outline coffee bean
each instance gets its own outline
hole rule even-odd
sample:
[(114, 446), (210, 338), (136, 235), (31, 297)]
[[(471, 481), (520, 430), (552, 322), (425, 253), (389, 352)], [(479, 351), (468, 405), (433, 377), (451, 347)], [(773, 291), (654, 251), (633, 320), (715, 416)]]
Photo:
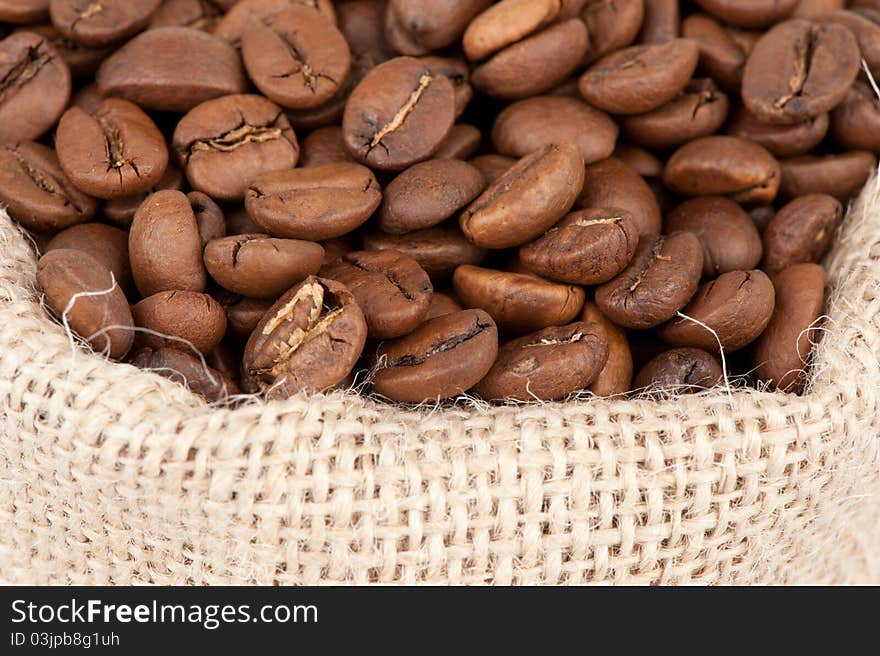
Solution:
[(582, 190), (575, 205), (581, 209), (601, 207), (610, 207), (619, 208), (630, 213), (635, 221), (640, 236), (660, 234), (662, 221), (660, 207), (652, 190), (638, 174), (618, 159), (613, 157), (587, 166)]
[(321, 269), (321, 276), (340, 282), (349, 289), (363, 312), (367, 323), (369, 336), (376, 339), (390, 339), (400, 337), (413, 331), (424, 319), (429, 307), (433, 289), (429, 277), (413, 259), (397, 251), (386, 250), (382, 251), (360, 251), (349, 253)]
[(456, 312), (462, 311), (464, 308), (457, 300), (448, 294), (435, 291), (432, 295), (428, 310), (424, 317), (424, 321)]
[(453, 277), (453, 286), (457, 295), (466, 307), (484, 309), (502, 330), (518, 333), (527, 333), (551, 326), (565, 325), (573, 320), (581, 311), (585, 298), (583, 290), (578, 287), (550, 282), (529, 274), (507, 272), (467, 265), (457, 267)]
[(0, 22), (26, 25), (39, 23), (45, 21), (48, 17), (49, 0), (0, 0)]
[(106, 47), (89, 47), (78, 43), (64, 36), (51, 24), (44, 25), (30, 25), (23, 29), (38, 35), (48, 40), (68, 66), (74, 79), (90, 78), (95, 74), (102, 61), (112, 52), (112, 48)]
[(644, 0), (618, 0), (611, 2), (604, 0), (587, 0), (581, 12), (581, 18), (587, 27), (590, 42), (586, 63), (590, 63), (611, 52), (632, 45), (641, 27), (644, 15)]
[(379, 214), (378, 227), (388, 234), (400, 234), (431, 227), (443, 222), (472, 201), (483, 191), (485, 184), (480, 171), (466, 162), (453, 159), (435, 159), (416, 164), (399, 174), (385, 189), (383, 201)]
[(193, 348), (201, 354), (207, 353), (217, 345), (225, 335), (227, 322), (225, 311), (216, 300), (207, 294), (190, 291), (164, 291), (149, 296), (132, 306), (132, 314), (136, 326), (152, 331), (151, 333), (139, 332), (136, 338), (137, 344), (156, 349), (166, 347), (192, 352)]
[(625, 394), (630, 390), (633, 376), (633, 361), (626, 333), (606, 318), (594, 302), (588, 301), (584, 306), (580, 321), (589, 322), (601, 325), (605, 332), (608, 342), (608, 356), (605, 364), (588, 387), (589, 391), (600, 397), (607, 397)]
[(590, 104), (614, 114), (638, 114), (651, 111), (669, 102), (684, 89), (695, 69), (698, 61), (699, 51), (695, 42), (687, 39), (676, 39), (660, 45), (635, 46), (609, 54), (588, 69), (581, 77), (579, 83), (580, 92)]
[(467, 63), (460, 59), (446, 57), (426, 56), (418, 59), (433, 75), (442, 75), (448, 78), (453, 85), (455, 100), (455, 115), (457, 119), (464, 112), (473, 96), (473, 89), (469, 82), (470, 70)]
[(29, 32), (16, 32), (0, 42), (0, 143), (37, 139), (52, 127), (64, 111), (70, 99), (72, 82), (69, 68), (57, 51), (46, 38)]
[(851, 151), (843, 153), (823, 156), (808, 155), (780, 161), (783, 176), (779, 194), (787, 200), (811, 193), (821, 193), (831, 195), (845, 202), (859, 191), (877, 167), (877, 159), (873, 153), (864, 151)]
[(644, 148), (627, 144), (618, 144), (613, 153), (613, 157), (620, 161), (633, 170), (641, 176), (649, 178), (658, 178), (662, 175), (663, 163), (652, 153), (648, 150)]
[[(850, 3), (846, 0), (800, 0), (797, 5), (792, 15), (793, 17), (811, 18), (819, 14), (844, 8), (847, 4), (852, 4), (855, 11), (860, 11), (860, 0), (856, 0)], [(864, 0), (870, 5), (875, 0)]]
[(750, 218), (760, 233), (763, 234), (766, 228), (775, 216), (775, 208), (771, 205), (755, 207), (749, 211)]
[(872, 71), (880, 68), (880, 25), (868, 18), (853, 11), (840, 10), (817, 15), (812, 19), (819, 24), (833, 24), (845, 27), (852, 33), (856, 40), (861, 54), (868, 66)]
[(702, 246), (696, 235), (687, 232), (662, 236), (647, 237), (641, 239), (633, 259), (627, 268), (614, 279), (597, 288), (595, 300), (601, 311), (612, 321), (621, 326), (634, 329), (645, 329), (654, 327), (671, 318), (690, 301), (697, 289), (703, 266)]
[[(584, 23), (578, 19), (571, 19), (554, 24), (506, 48), (475, 69), (471, 79), (474, 86), (490, 96), (506, 99), (518, 99), (546, 92), (563, 81), (574, 72), (587, 53), (589, 38)], [(561, 51), (558, 47), (558, 43), (566, 43), (566, 48)]]
[(105, 353), (114, 359), (122, 359), (132, 346), (134, 337), (132, 316), (124, 293), (105, 266), (86, 252), (72, 249), (55, 249), (42, 256), (37, 265), (37, 282), (44, 293), (49, 306), (59, 319), (66, 322), (72, 331), (87, 341), (96, 352)]
[(228, 333), (236, 337), (248, 338), (262, 318), (277, 299), (260, 299), (241, 297), (237, 297), (234, 301), (224, 304), (227, 320)]
[(15, 144), (0, 145), (0, 202), (15, 219), (26, 228), (39, 231), (56, 231), (92, 219), (98, 208), (98, 202), (77, 189), (66, 176), (61, 168), (54, 150), (35, 142), (23, 141)]
[[(349, 45), (353, 60), (353, 71), (368, 71), (379, 64), (395, 56), (395, 52), (384, 38), (384, 24), (387, 2), (383, 0), (348, 0), (335, 7), (338, 25)], [(321, 0), (332, 8), (333, 4), (328, 0)]]
[(766, 27), (791, 15), (800, 0), (754, 0), (750, 2), (743, 2), (739, 0), (697, 0), (697, 4), (706, 12), (731, 25), (748, 28), (761, 28)]
[(135, 214), (129, 235), (129, 251), (133, 276), (138, 289), (144, 297), (166, 290), (204, 291), (206, 282), (206, 274), (202, 256), (201, 240), (193, 211), (188, 199), (181, 191), (159, 191), (147, 198)]
[(494, 183), (500, 177), (518, 161), (512, 158), (493, 154), (481, 155), (468, 161), (477, 168), (481, 173), (487, 187)]
[(546, 328), (526, 336), (507, 342), (500, 347), (497, 359), (489, 372), (474, 389), (475, 393), (487, 400), (560, 400), (590, 385), (604, 366), (608, 357), (608, 339), (602, 326), (596, 323), (578, 322), (566, 326)]
[(479, 265), (486, 255), (486, 251), (468, 241), (458, 228), (449, 224), (438, 226), (401, 235), (391, 235), (379, 232), (366, 233), (363, 238), (363, 245), (365, 250), (396, 250), (414, 259), (432, 279), (441, 279), (449, 277), (459, 265)]
[(190, 192), (187, 196), (197, 223), (202, 247), (204, 248), (209, 241), (226, 237), (226, 226), (225, 217), (221, 208), (208, 196), (201, 192)]
[(528, 35), (549, 24), (557, 18), (561, 8), (561, 3), (555, 0), (503, 0), (485, 10), (470, 22), (463, 34), (462, 45), (467, 58), (471, 61), (478, 61), (486, 58), (506, 47), (519, 41)]
[(733, 92), (739, 91), (742, 79), (742, 74), (746, 59), (746, 53), (722, 24), (709, 16), (701, 14), (692, 14), (682, 22), (682, 36), (696, 41), (699, 47), (701, 68), (724, 89)]
[(434, 159), (459, 159), (464, 160), (472, 156), (478, 149), (482, 139), (482, 135), (478, 128), (468, 124), (460, 123), (453, 126), (434, 154)]
[(763, 236), (765, 254), (763, 268), (770, 274), (778, 273), (796, 264), (817, 262), (827, 253), (837, 228), (843, 217), (843, 208), (840, 202), (831, 196), (823, 194), (808, 194), (797, 198), (781, 208), (767, 226)]
[(498, 335), (496, 326), (490, 316), (481, 310), (466, 310), (434, 318), (424, 323), (412, 333), (399, 339), (382, 345), (377, 354), (377, 365), (373, 386), (377, 393), (396, 401), (415, 403), (450, 398), (462, 393), (474, 386), (488, 373), (498, 353)]
[(241, 392), (235, 382), (219, 371), (208, 366), (194, 355), (172, 348), (163, 348), (157, 349), (145, 348), (137, 353), (132, 360), (132, 364), (142, 369), (149, 370), (159, 375), (182, 385), (211, 403), (223, 402)]
[(148, 30), (133, 39), (117, 51), (101, 65), (96, 79), (102, 95), (123, 97), (145, 109), (183, 113), (208, 100), (230, 94), (240, 94), (246, 90), (247, 84), (238, 54), (223, 40), (195, 29), (171, 27)]
[(183, 117), (174, 132), (173, 143), (175, 152), (184, 165), (187, 177), (192, 186), (216, 199), (230, 201), (242, 199), (250, 183), (261, 174), (294, 168), (298, 159), (299, 149), (296, 137), (285, 116), (278, 106), (264, 98), (252, 95), (230, 95), (203, 103)]
[(644, 18), (641, 33), (639, 37), (639, 44), (662, 44), (670, 42), (679, 36), (680, 28), (680, 10), (678, 0), (644, 0)]
[(433, 50), (443, 49), (459, 39), (472, 18), (491, 4), (490, 0), (450, 0), (440, 3), (429, 0), (393, 0), (387, 4), (385, 31), (386, 37), (399, 53), (410, 55), (421, 55)]
[(584, 165), (580, 150), (571, 143), (549, 144), (523, 158), (487, 188), (460, 216), (461, 229), (470, 241), (483, 248), (507, 248), (528, 242), (544, 232), (569, 211), (581, 191), (584, 180)]
[(86, 46), (95, 47), (111, 45), (135, 34), (147, 25), (151, 16), (161, 4), (161, 0), (51, 0), (49, 8), (52, 23), (64, 36)]
[(829, 115), (825, 112), (801, 122), (788, 125), (776, 125), (762, 122), (750, 113), (744, 106), (737, 104), (733, 110), (725, 131), (729, 135), (752, 141), (764, 147), (776, 157), (794, 157), (805, 153), (813, 149), (824, 139), (829, 127)]
[(209, 33), (213, 33), (226, 10), (234, 6), (236, 0), (166, 0), (151, 17), (149, 25), (151, 29), (166, 27), (185, 27), (202, 30)]
[(548, 144), (571, 143), (579, 147), (584, 160), (588, 164), (607, 158), (613, 152), (618, 132), (617, 126), (605, 113), (594, 109), (578, 99), (547, 95), (529, 98), (509, 105), (496, 118), (492, 131), (492, 142), (499, 153), (520, 158)]
[(349, 73), (351, 58), (348, 46), (342, 34), (329, 19), (312, 9), (301, 6), (293, 6), (274, 17), (270, 26), (253, 20), (242, 35), (241, 46), (244, 63), (251, 80), (265, 95), (282, 106), (297, 109), (314, 108), (331, 99), (340, 89)]
[(271, 25), (277, 15), (292, 7), (304, 7), (321, 14), (333, 23), (336, 24), (336, 14), (332, 0), (240, 0), (231, 6), (225, 15), (219, 22), (215, 31), (215, 35), (238, 48), (244, 33), (251, 24), (256, 23)]
[(714, 330), (718, 337), (704, 327), (684, 318), (673, 319), (659, 328), (658, 335), (665, 341), (676, 346), (687, 346), (712, 351), (718, 350), (718, 339), (726, 352), (734, 352), (746, 346), (759, 337), (766, 327), (774, 310), (774, 290), (771, 281), (762, 270), (734, 271), (723, 274), (716, 279), (703, 284), (697, 293), (682, 313)]
[(781, 180), (780, 165), (766, 149), (755, 143), (735, 137), (721, 136), (710, 136), (694, 140), (679, 148), (669, 159), (664, 170), (663, 179), (666, 185), (677, 193), (688, 196), (725, 195), (742, 204), (763, 204), (771, 202), (778, 192)]
[(693, 393), (712, 388), (720, 384), (723, 378), (723, 371), (716, 358), (704, 350), (692, 348), (676, 348), (664, 352), (654, 358), (640, 370), (633, 384), (634, 389), (658, 390), (679, 393)]
[(372, 171), (356, 163), (333, 163), (305, 169), (296, 169), (267, 173), (254, 179), (247, 190), (245, 205), (253, 221), (271, 235), (276, 236), (317, 241), (347, 234), (365, 222), (381, 203), (381, 191)]
[(755, 345), (753, 356), (755, 373), (759, 380), (771, 383), (775, 388), (796, 393), (803, 391), (806, 381), (805, 369), (815, 336), (811, 334), (811, 329), (818, 330), (817, 321), (823, 312), (825, 297), (825, 270), (816, 264), (805, 263), (791, 266), (778, 273), (773, 279), (776, 297), (775, 310), (766, 329)]
[(131, 196), (106, 200), (102, 207), (102, 212), (106, 218), (124, 227), (129, 226), (137, 210), (146, 198), (157, 191), (164, 190), (183, 191), (183, 171), (172, 158), (168, 163), (164, 173), (157, 183), (148, 190)]
[(633, 258), (639, 239), (634, 219), (628, 212), (612, 209), (591, 209), (578, 211), (568, 215), (541, 237), (535, 241), (520, 247), (519, 258), (525, 266), (538, 275), (551, 280), (589, 286), (604, 283), (618, 275)]
[(241, 295), (258, 298), (276, 298), (297, 283), (314, 274), (320, 269), (324, 254), (323, 247), (312, 242), (287, 239), (278, 239), (259, 234), (246, 234), (215, 239), (207, 244), (204, 253), (205, 266), (214, 280), (226, 289)]
[(299, 161), (299, 166), (305, 168), (317, 166), (324, 164), (354, 161), (352, 157), (345, 147), (342, 129), (338, 126), (330, 126), (317, 129), (304, 138), (301, 144), (301, 149)]
[(842, 101), (859, 71), (859, 49), (855, 39), (845, 27), (838, 25), (817, 25), (802, 19), (794, 19), (777, 25), (762, 37), (749, 56), (743, 73), (742, 94), (743, 101), (750, 112), (763, 121), (776, 124), (789, 124), (798, 123), (828, 111)]
[(153, 121), (136, 105), (122, 99), (110, 98), (103, 101), (94, 112), (87, 112), (77, 107), (70, 108), (61, 118), (56, 135), (56, 148), (61, 165), (68, 177), (78, 188), (98, 198), (122, 198), (146, 191), (158, 183), (164, 173), (168, 163), (168, 150), (163, 136)]
[(761, 239), (757, 229), (749, 216), (738, 204), (726, 198), (709, 196), (689, 200), (676, 207), (667, 218), (666, 227), (667, 232), (687, 231), (698, 235), (703, 247), (703, 275), (712, 277), (731, 271), (754, 269), (761, 260), (763, 249)]
[(70, 249), (87, 253), (100, 263), (114, 275), (115, 279), (125, 294), (133, 290), (133, 282), (128, 251), (128, 234), (124, 231), (114, 227), (98, 223), (85, 223), (79, 225), (75, 225), (60, 232), (51, 239), (44, 250), (44, 252), (60, 249)]
[(280, 297), (259, 322), (248, 341), (244, 356), (242, 383), (245, 391), (264, 394), (269, 398), (286, 398), (301, 392), (319, 392), (337, 385), (351, 372), (363, 349), (367, 334), (367, 327), (363, 315), (351, 293), (341, 284), (331, 280), (309, 277)]
[(857, 82), (849, 91), (843, 102), (832, 111), (830, 120), (832, 137), (836, 145), (843, 149), (880, 151), (880, 101), (870, 88), (865, 83)]
[(400, 57), (384, 63), (371, 70), (352, 92), (345, 109), (342, 125), (347, 147), (358, 161), (381, 170), (398, 170), (429, 157), (436, 150), (451, 128), (454, 120), (455, 102), (453, 86), (446, 76), (432, 74), (425, 65), (413, 58)]

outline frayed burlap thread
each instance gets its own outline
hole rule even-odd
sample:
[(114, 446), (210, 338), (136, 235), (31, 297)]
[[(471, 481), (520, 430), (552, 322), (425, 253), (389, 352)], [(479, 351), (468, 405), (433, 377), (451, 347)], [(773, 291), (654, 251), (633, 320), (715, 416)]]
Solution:
[(448, 408), (401, 409), (350, 394), (336, 393), (229, 409), (208, 407), (179, 385), (72, 347), (65, 331), (45, 315), (34, 287), (35, 258), (30, 244), (4, 214), (0, 221), (0, 579), (9, 584), (318, 584), (322, 583), (491, 584), (719, 584), (880, 582), (880, 187), (873, 180), (849, 213), (829, 265), (833, 294), (808, 393), (802, 397), (755, 391), (716, 392), (670, 400), (577, 400), (566, 403), (486, 408), (464, 400)]

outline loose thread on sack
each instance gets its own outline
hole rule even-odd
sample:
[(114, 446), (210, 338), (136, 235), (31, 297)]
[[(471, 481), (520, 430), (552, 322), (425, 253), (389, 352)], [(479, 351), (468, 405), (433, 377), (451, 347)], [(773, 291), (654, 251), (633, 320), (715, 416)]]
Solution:
[(75, 335), (70, 327), (68, 319), (69, 315), (76, 303), (80, 298), (95, 297), (103, 296), (112, 293), (117, 287), (117, 282), (114, 273), (110, 271), (111, 284), (110, 288), (104, 290), (81, 292), (74, 293), (69, 300), (61, 316), (62, 324), (65, 330), (71, 350), (71, 367), (75, 366), (76, 356), (76, 346)]
[(677, 316), (687, 320), (703, 328), (712, 334), (718, 345), (721, 360), (722, 372), (725, 389), (729, 398), (731, 405), (733, 405), (733, 397), (729, 378), (728, 376), (726, 358), (723, 345), (716, 331), (706, 324), (681, 312), (677, 312)]

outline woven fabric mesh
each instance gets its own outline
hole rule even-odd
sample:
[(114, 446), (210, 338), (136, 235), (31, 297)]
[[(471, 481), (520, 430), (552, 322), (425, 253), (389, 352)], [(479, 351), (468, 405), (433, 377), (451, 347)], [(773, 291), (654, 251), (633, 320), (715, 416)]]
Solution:
[(880, 582), (880, 187), (874, 180), (850, 210), (828, 264), (833, 292), (807, 395), (801, 397), (749, 390), (719, 391), (667, 400), (577, 400), (566, 403), (490, 408), (464, 403), (445, 408), (403, 409), (342, 392), (227, 409), (209, 407), (178, 384), (75, 348), (61, 326), (46, 315), (36, 290), (34, 249), (4, 213), (0, 220), (0, 580), (6, 583), (57, 584), (337, 584), (341, 583), (472, 584), (719, 584)]

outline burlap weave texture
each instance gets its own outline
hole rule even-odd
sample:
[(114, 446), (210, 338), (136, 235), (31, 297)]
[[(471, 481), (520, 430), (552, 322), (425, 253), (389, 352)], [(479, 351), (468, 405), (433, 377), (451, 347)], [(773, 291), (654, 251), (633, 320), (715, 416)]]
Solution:
[(800, 397), (754, 391), (716, 392), (666, 401), (586, 399), (570, 403), (488, 408), (465, 403), (446, 409), (404, 410), (342, 393), (227, 409), (210, 408), (180, 387), (157, 376), (72, 348), (64, 329), (45, 315), (34, 287), (35, 258), (31, 246), (4, 214), (0, 219), (0, 578), (7, 583), (156, 584), (338, 583), (527, 584), (835, 583), (880, 582), (880, 187), (873, 181), (849, 214), (829, 263), (833, 295), (808, 395)]

